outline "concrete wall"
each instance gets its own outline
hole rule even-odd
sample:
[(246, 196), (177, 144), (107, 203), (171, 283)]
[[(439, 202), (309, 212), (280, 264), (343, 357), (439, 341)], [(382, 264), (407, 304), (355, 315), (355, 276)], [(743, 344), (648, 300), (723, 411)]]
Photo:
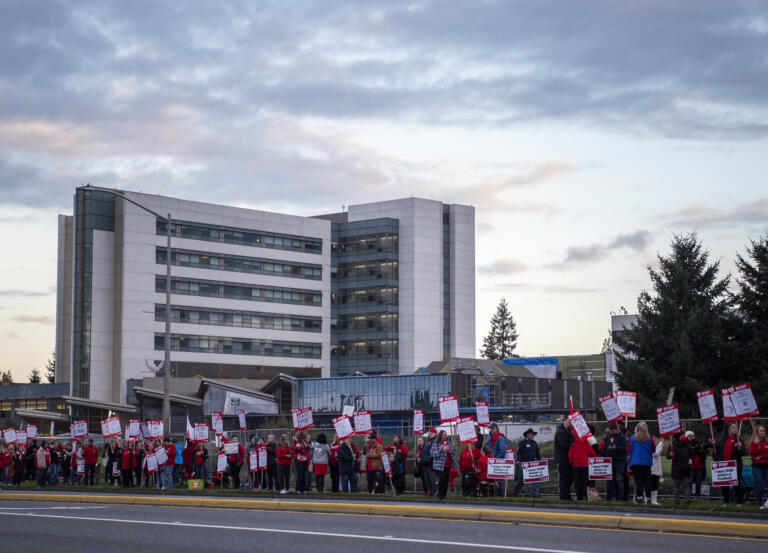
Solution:
[(73, 294), (73, 279), (74, 269), (73, 265), (74, 249), (74, 216), (58, 215), (58, 222), (57, 285), (55, 352), (56, 356), (56, 382), (71, 382), (72, 342)]
[(451, 332), (451, 357), (461, 357), (474, 358), (477, 354), (475, 339), (475, 212), (473, 207), (453, 204), (450, 207), (450, 250), (451, 314), (450, 318)]

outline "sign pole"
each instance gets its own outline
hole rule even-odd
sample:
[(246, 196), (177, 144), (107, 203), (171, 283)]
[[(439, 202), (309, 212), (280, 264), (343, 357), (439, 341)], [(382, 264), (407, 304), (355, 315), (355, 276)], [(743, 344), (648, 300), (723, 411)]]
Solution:
[(716, 441), (715, 440), (714, 436), (713, 425), (711, 421), (710, 420), (709, 425), (711, 436), (712, 442)]

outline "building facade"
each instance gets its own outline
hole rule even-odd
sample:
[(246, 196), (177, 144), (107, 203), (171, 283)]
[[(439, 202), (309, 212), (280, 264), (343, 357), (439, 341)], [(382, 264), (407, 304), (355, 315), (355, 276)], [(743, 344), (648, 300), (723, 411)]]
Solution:
[[(166, 261), (171, 258), (171, 370), (178, 377), (270, 379), (280, 373), (302, 378), (350, 374), (409, 373), (437, 358), (474, 353), (474, 208), (414, 198), (351, 206), (343, 213), (309, 218), (124, 191), (115, 194), (86, 188), (76, 189), (73, 216), (60, 215), (57, 284), (57, 382), (69, 382), (72, 396), (107, 402), (126, 402), (127, 380), (150, 376), (163, 359), (164, 341)], [(171, 252), (166, 245), (167, 222), (124, 200), (123, 196), (171, 220)]]

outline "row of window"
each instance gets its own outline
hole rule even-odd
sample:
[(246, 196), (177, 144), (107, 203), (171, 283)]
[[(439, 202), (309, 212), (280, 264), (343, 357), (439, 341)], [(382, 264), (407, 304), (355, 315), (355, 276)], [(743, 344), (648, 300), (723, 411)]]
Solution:
[[(266, 259), (232, 255), (227, 255), (185, 250), (172, 250), (171, 264), (175, 265), (216, 270), (239, 272), (318, 280), (322, 279), (322, 269), (320, 265), (293, 263)], [(157, 247), (156, 252), (156, 264), (166, 264), (166, 248)]]
[[(171, 306), (171, 322), (191, 324), (222, 326), (310, 332), (321, 332), (321, 318), (258, 312), (240, 311), (180, 306)], [(165, 305), (155, 304), (155, 321), (165, 321)]]
[(365, 314), (343, 314), (338, 316), (338, 318), (331, 321), (331, 328), (335, 330), (355, 329), (360, 330), (397, 330), (398, 326), (398, 315), (395, 313), (367, 313)]
[(332, 251), (335, 253), (359, 253), (375, 251), (378, 252), (398, 252), (398, 234), (383, 233), (378, 234), (340, 238), (337, 243), (332, 244)]
[(336, 270), (336, 276), (339, 278), (357, 279), (362, 278), (397, 278), (398, 274), (398, 263), (395, 261), (369, 261), (371, 262), (349, 263), (341, 263)]
[[(318, 254), (322, 254), (322, 239), (267, 232), (214, 225), (181, 221), (172, 221), (171, 226), (171, 235), (182, 238), (231, 244), (296, 251)], [(167, 232), (167, 222), (157, 219), (156, 224), (156, 234), (165, 236)]]
[(341, 355), (353, 357), (376, 357), (389, 358), (398, 356), (398, 340), (384, 339), (382, 340), (369, 340), (341, 341), (338, 345), (331, 348), (332, 355)]
[[(269, 302), (321, 306), (322, 292), (318, 291), (244, 284), (196, 279), (171, 277), (171, 293), (176, 294)], [(156, 292), (164, 293), (166, 280), (164, 276), (156, 275)]]
[(332, 302), (335, 304), (373, 304), (396, 305), (398, 302), (398, 287), (373, 287), (375, 288), (357, 289), (346, 289), (332, 294)]
[[(173, 334), (171, 338), (171, 350), (175, 351), (263, 356), (307, 358), (317, 359), (321, 358), (321, 344), (317, 343), (275, 341), (255, 339)], [(160, 333), (155, 333), (155, 350), (164, 350), (165, 344), (164, 335)]]

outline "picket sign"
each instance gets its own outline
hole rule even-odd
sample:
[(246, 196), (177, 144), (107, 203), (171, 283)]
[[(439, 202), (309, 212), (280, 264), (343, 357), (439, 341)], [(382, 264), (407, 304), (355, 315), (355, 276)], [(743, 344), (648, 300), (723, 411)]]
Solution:
[(168, 456), (166, 450), (160, 447), (154, 451), (154, 456), (159, 466), (165, 465), (168, 460)]
[(251, 450), (249, 454), (249, 472), (253, 473), (259, 471), (258, 456), (258, 452)]
[(588, 478), (591, 480), (612, 480), (612, 459), (609, 457), (590, 457), (588, 460)]
[(458, 422), (457, 427), (460, 443), (463, 444), (473, 443), (478, 440), (473, 419), (470, 415), (469, 417), (460, 418)]
[(105, 420), (101, 421), (101, 426), (102, 436), (105, 438), (109, 438), (118, 436), (122, 436), (122, 432), (119, 420), (115, 417), (112, 417)]
[(757, 405), (749, 383), (739, 385), (728, 388), (730, 399), (734, 409), (735, 413), (739, 420), (746, 420), (753, 417), (759, 416), (760, 412)]
[(139, 438), (141, 434), (141, 421), (137, 419), (130, 419), (127, 428), (129, 428), (129, 435), (133, 438)]
[(112, 476), (115, 477), (120, 476), (121, 472), (117, 462), (116, 461), (113, 465), (112, 472)]
[(207, 442), (209, 434), (209, 427), (207, 423), (195, 423), (194, 428), (194, 441), (199, 442)]
[(260, 446), (257, 448), (258, 454), (258, 464), (259, 470), (267, 470), (268, 466), (267, 450), (266, 446)]
[(72, 438), (78, 439), (84, 437), (88, 435), (87, 422), (86, 420), (75, 420), (71, 426)]
[(26, 444), (28, 437), (27, 432), (24, 430), (19, 430), (16, 432), (17, 438), (17, 442), (20, 444)]
[(489, 408), (488, 403), (484, 401), (479, 401), (475, 403), (477, 421), (478, 425), (482, 427), (488, 427), (490, 423)]
[(417, 435), (423, 433), (424, 429), (424, 424), (423, 409), (415, 409), (413, 413), (413, 432)]
[(621, 391), (617, 391), (615, 394), (616, 401), (622, 416), (627, 418), (631, 417), (632, 418), (636, 417), (636, 401), (637, 397), (635, 392)]
[(301, 430), (305, 430), (314, 427), (312, 408), (307, 406), (307, 408), (295, 410), (292, 410), (292, 415), (294, 414), (293, 411), (296, 411), (294, 419), (294, 429), (298, 431)]
[(735, 408), (731, 400), (729, 390), (728, 388), (722, 388), (721, 391), (722, 402), (723, 412), (723, 421), (729, 422), (732, 421), (738, 421), (739, 419), (736, 413)]
[(599, 400), (607, 422), (610, 423), (620, 421), (623, 417), (616, 400), (616, 399), (612, 393), (599, 398)]
[(492, 458), (488, 458), (487, 475), (488, 479), (514, 480), (515, 464), (514, 460)]
[(221, 412), (211, 412), (211, 427), (216, 434), (219, 435), (223, 434), (223, 417)]
[(164, 422), (161, 420), (151, 420), (147, 422), (147, 428), (149, 433), (149, 437), (153, 439), (162, 438), (164, 431)]
[(593, 436), (584, 418), (579, 411), (577, 411), (568, 416), (568, 418), (571, 422), (578, 439), (585, 439)]
[(354, 430), (351, 424), (348, 416), (343, 415), (333, 419), (333, 424), (335, 432), (340, 440), (344, 439), (355, 434)]
[(441, 423), (454, 422), (460, 418), (457, 396), (445, 396), (438, 398), (438, 401)]
[(230, 442), (224, 444), (224, 453), (228, 455), (237, 455), (239, 452), (239, 444), (236, 442)]
[(388, 456), (386, 453), (381, 456), (382, 466), (383, 470), (387, 477), (391, 477), (392, 475), (392, 471)]
[(659, 436), (664, 437), (682, 432), (679, 415), (678, 406), (675, 402), (675, 404), (667, 405), (656, 409), (657, 418), (659, 426)]
[(84, 475), (85, 473), (85, 465), (83, 461), (77, 461), (76, 466), (77, 475)]
[(545, 482), (549, 481), (548, 460), (540, 460), (539, 461), (521, 462), (524, 484), (533, 483)]
[(226, 471), (228, 467), (227, 461), (227, 457), (224, 453), (220, 453), (218, 456), (217, 461), (217, 472), (221, 473), (222, 472), (226, 472)]
[(354, 423), (355, 433), (359, 435), (362, 434), (368, 434), (372, 429), (372, 425), (371, 414), (369, 410), (359, 411), (354, 412)]
[(718, 416), (713, 389), (702, 390), (697, 392), (697, 400), (701, 418), (703, 423), (710, 423), (718, 420)]
[(245, 412), (243, 409), (239, 409), (238, 412), (238, 418), (240, 429), (241, 431), (245, 432), (247, 429), (246, 421)]
[(737, 460), (730, 460), (728, 461), (714, 461), (711, 463), (712, 487), (738, 486)]
[(13, 444), (17, 442), (17, 435), (16, 430), (12, 427), (3, 430), (4, 439), (7, 445)]
[(147, 472), (153, 473), (158, 471), (158, 461), (155, 454), (150, 454), (145, 457), (146, 463)]
[(36, 439), (38, 430), (38, 426), (33, 424), (28, 424), (26, 427), (27, 438), (32, 440)]
[(344, 405), (342, 411), (342, 415), (352, 418), (355, 410), (354, 405)]
[(514, 449), (508, 449), (505, 451), (505, 455), (504, 459), (508, 461), (514, 461), (515, 459), (515, 453)]

